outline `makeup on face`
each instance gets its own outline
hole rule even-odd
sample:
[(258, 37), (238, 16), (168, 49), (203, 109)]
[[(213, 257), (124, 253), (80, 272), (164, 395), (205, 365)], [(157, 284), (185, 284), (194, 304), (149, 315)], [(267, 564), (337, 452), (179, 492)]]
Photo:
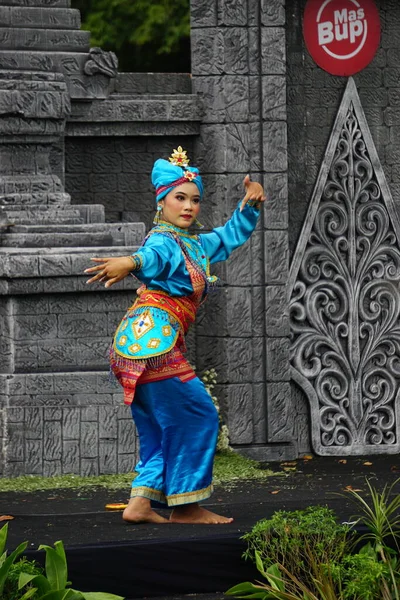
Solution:
[(170, 223), (175, 226), (182, 228), (189, 228), (194, 222), (200, 211), (200, 196), (198, 188), (194, 183), (188, 182), (178, 186), (169, 192), (161, 202), (162, 208), (162, 220)]

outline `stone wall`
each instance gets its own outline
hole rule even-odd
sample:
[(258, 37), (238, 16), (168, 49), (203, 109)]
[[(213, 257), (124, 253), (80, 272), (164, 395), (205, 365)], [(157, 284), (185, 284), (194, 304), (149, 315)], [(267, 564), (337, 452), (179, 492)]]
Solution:
[(193, 156), (193, 139), (169, 136), (133, 137), (109, 137), (66, 137), (66, 187), (71, 195), (73, 203), (104, 204), (106, 221), (115, 221), (144, 222), (147, 230), (151, 227), (155, 212), (155, 201), (154, 190), (150, 178), (151, 170), (155, 160), (161, 157), (168, 158), (174, 148), (183, 144), (188, 151), (189, 158)]
[[(287, 27), (286, 33), (287, 71), (288, 170), (289, 192), (289, 238), (291, 257), (295, 250), (312, 193), (348, 78), (331, 76), (316, 65), (305, 48), (302, 32), (302, 17), (306, 0), (288, 0), (286, 9)], [(372, 136), (395, 202), (400, 211), (400, 68), (400, 4), (395, 0), (375, 0), (380, 12), (382, 32), (381, 43), (374, 60), (361, 72), (354, 76), (355, 81)], [(295, 430), (294, 435), (299, 445), (299, 452), (310, 450), (308, 406), (300, 390), (294, 385), (292, 390)]]
[[(295, 248), (313, 188), (346, 84), (347, 78), (332, 76), (316, 65), (305, 48), (302, 32), (302, 17), (306, 0), (287, 0), (287, 34), (286, 38), (288, 70), (287, 75), (288, 145), (290, 248), (292, 254)], [(400, 4), (395, 0), (375, 0), (380, 12), (382, 33), (380, 46), (374, 60), (354, 78), (374, 141), (395, 201), (400, 208), (400, 138), (399, 134), (400, 114)]]
[(204, 176), (207, 197), (201, 218), (207, 229), (224, 222), (229, 217), (243, 193), (243, 178), (247, 173), (265, 185), (270, 199), (262, 215), (256, 232), (245, 246), (235, 252), (229, 261), (218, 268), (222, 286), (210, 299), (197, 324), (197, 364), (200, 369), (215, 367), (218, 373), (218, 391), (231, 433), (231, 443), (248, 455), (262, 459), (276, 459), (292, 456), (296, 453), (291, 434), (288, 356), (288, 324), (285, 312), (286, 299), (285, 286), (288, 271), (287, 194), (285, 11), (283, 0), (241, 2), (192, 0), (192, 67), (193, 89), (201, 97), (205, 111), (199, 137), (195, 143), (195, 156)]
[(128, 292), (22, 295), (14, 296), (0, 304), (0, 312), (4, 323), (13, 321), (12, 345), (16, 357), (13, 374), (0, 374), (0, 384), (8, 402), (7, 410), (3, 413), (7, 420), (7, 464), (0, 467), (8, 477), (21, 474), (49, 476), (68, 473), (78, 473), (82, 475), (93, 475), (131, 471), (136, 457), (136, 436), (127, 407), (123, 405), (119, 387), (108, 380), (106, 359), (112, 333), (135, 292)]

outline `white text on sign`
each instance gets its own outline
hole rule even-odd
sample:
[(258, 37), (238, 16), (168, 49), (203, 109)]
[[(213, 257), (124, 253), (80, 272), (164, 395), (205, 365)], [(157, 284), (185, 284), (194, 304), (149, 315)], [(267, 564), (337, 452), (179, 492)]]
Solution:
[(350, 40), (350, 43), (354, 43), (363, 33), (364, 29), (367, 25), (364, 19), (364, 10), (361, 8), (357, 10), (348, 10), (346, 9), (334, 11), (334, 22), (328, 21), (322, 22), (318, 24), (318, 42), (320, 46), (329, 44), (334, 41)]

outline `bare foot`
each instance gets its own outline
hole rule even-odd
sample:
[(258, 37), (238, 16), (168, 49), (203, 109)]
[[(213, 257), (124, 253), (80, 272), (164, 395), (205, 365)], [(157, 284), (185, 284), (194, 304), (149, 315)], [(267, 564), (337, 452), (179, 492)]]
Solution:
[(124, 521), (132, 523), (167, 523), (170, 521), (156, 513), (151, 507), (150, 500), (142, 497), (134, 497), (129, 502), (127, 508), (123, 512), (122, 517)]
[(171, 514), (170, 519), (170, 523), (183, 523), (206, 524), (225, 524), (233, 522), (233, 518), (229, 518), (219, 515), (201, 507), (196, 503), (176, 507)]

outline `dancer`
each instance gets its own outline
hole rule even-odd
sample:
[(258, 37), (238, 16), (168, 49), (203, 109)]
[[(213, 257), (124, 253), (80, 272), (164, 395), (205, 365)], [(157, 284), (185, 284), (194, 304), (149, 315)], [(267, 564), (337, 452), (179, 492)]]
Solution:
[[(233, 520), (204, 509), (198, 502), (211, 496), (213, 463), (218, 433), (218, 416), (210, 395), (185, 358), (185, 335), (210, 287), (217, 279), (210, 274), (210, 264), (226, 260), (234, 249), (242, 245), (250, 236), (256, 225), (261, 204), (266, 200), (262, 186), (246, 176), (244, 180), (245, 195), (228, 222), (210, 233), (194, 235), (188, 231), (197, 221), (203, 195), (203, 184), (198, 168), (190, 167), (186, 152), (179, 146), (168, 160), (157, 159), (152, 170), (152, 182), (155, 186), (157, 209), (154, 225), (138, 250), (132, 256), (91, 259), (98, 264), (84, 271), (95, 275), (87, 283), (102, 282), (108, 288), (131, 273), (142, 283), (134, 303), (128, 310), (117, 329), (110, 352), (111, 368), (124, 389), (124, 403), (130, 405), (140, 442), (140, 460), (135, 470), (138, 474), (132, 483), (131, 498), (122, 518), (127, 522), (229, 523)], [(151, 499), (173, 508), (169, 521), (152, 509)]]

